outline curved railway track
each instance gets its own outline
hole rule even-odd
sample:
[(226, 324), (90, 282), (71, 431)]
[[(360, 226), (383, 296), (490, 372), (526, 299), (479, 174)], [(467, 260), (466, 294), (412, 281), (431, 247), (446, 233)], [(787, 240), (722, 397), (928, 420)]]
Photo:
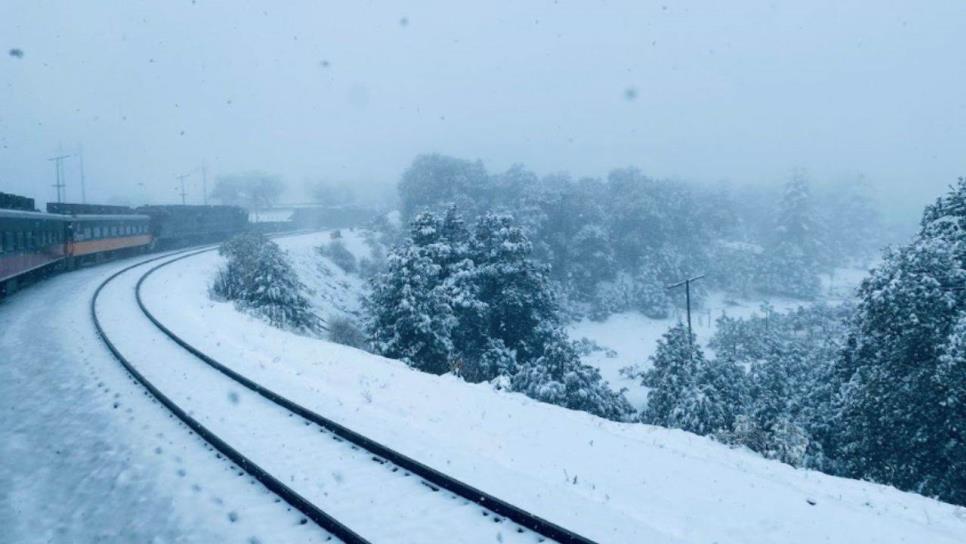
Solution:
[(373, 462), (384, 465), (394, 473), (400, 470), (407, 476), (411, 473), (421, 479), (425, 492), (433, 494), (445, 489), (453, 496), (477, 504), (493, 522), (510, 521), (517, 525), (516, 533), (532, 531), (539, 542), (548, 539), (564, 543), (589, 543), (593, 541), (443, 473), (373, 440), (301, 405), (245, 377), (219, 361), (204, 353), (176, 334), (153, 315), (142, 299), (141, 292), (145, 280), (158, 270), (173, 263), (215, 249), (206, 248), (198, 250), (189, 250), (145, 260), (114, 273), (99, 285), (91, 301), (91, 314), (98, 333), (111, 352), (127, 371), (170, 411), (218, 451), (322, 528), (344, 541), (352, 543), (369, 542), (358, 533), (295, 491), (204, 425), (160, 390), (119, 350), (103, 328), (97, 314), (97, 299), (104, 287), (120, 276), (134, 269), (163, 259), (167, 260), (153, 266), (139, 277), (134, 288), (135, 300), (140, 311), (156, 329), (195, 359), (269, 402), (318, 426), (331, 434), (332, 438), (368, 455)]
[(99, 296), (105, 287), (116, 278), (129, 271), (144, 265), (182, 253), (182, 258), (212, 250), (210, 248), (196, 251), (187, 250), (151, 258), (123, 268), (111, 275), (98, 285), (90, 302), (90, 312), (97, 334), (120, 364), (155, 398), (185, 424), (218, 451), (282, 499), (321, 527), (347, 543), (358, 544), (366, 544), (368, 541), (310, 502), (231, 446), (190, 415), (162, 392), (137, 369), (119, 350), (105, 332), (98, 316), (96, 307)]

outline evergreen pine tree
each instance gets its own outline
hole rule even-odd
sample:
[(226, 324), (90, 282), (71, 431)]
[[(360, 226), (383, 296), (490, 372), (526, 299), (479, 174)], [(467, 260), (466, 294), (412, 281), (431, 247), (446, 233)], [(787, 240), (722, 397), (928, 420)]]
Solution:
[(573, 343), (568, 340), (562, 330), (542, 327), (541, 335), (545, 337), (541, 354), (533, 360), (523, 363), (511, 379), (511, 388), (537, 400), (591, 413), (606, 418), (619, 421), (628, 419), (634, 411), (621, 393), (610, 390), (597, 369), (581, 362)]
[(779, 212), (774, 234), (764, 256), (765, 260), (760, 281), (762, 291), (771, 294), (807, 299), (811, 299), (818, 295), (820, 289), (819, 272), (820, 253), (818, 225), (814, 218), (809, 186), (803, 175), (796, 173), (787, 184), (779, 208)]
[(233, 300), (240, 306), (267, 319), (274, 326), (287, 327), (306, 332), (316, 332), (320, 327), (320, 320), (311, 310), (308, 300), (302, 294), (304, 288), (282, 250), (275, 243), (259, 233), (245, 233), (225, 242), (219, 249), (219, 253), (226, 257), (226, 262), (216, 278), (212, 291), (227, 300)]
[(963, 484), (963, 467), (966, 462), (966, 417), (962, 408), (961, 317), (966, 307), (966, 214), (966, 180), (960, 179), (956, 187), (925, 210), (920, 231), (911, 244), (887, 254), (883, 263), (863, 283), (859, 291), (859, 301), (846, 352), (839, 360), (835, 371), (845, 383), (841, 393), (838, 435), (842, 444), (839, 453), (848, 474), (887, 483), (966, 505), (966, 488)]
[(744, 396), (744, 380), (740, 369), (729, 360), (711, 362), (706, 360), (701, 350), (682, 323), (668, 330), (658, 342), (657, 350), (651, 360), (653, 367), (643, 374), (643, 384), (651, 388), (648, 394), (647, 404), (642, 417), (645, 422), (707, 435), (731, 428), (738, 408)]
[(532, 245), (510, 216), (487, 214), (480, 217), (471, 232), (467, 230), (455, 209), (450, 208), (443, 217), (425, 212), (412, 219), (409, 239), (390, 254), (387, 271), (375, 279), (367, 303), (371, 317), (367, 327), (372, 345), (381, 354), (400, 359), (419, 369), (436, 373), (453, 372), (472, 382), (493, 381), (538, 399), (616, 419), (625, 419), (632, 410), (622, 394), (611, 391), (594, 368), (581, 364), (578, 353), (561, 328), (558, 307), (544, 267), (531, 261)]
[(448, 222), (431, 213), (421, 213), (414, 218), (410, 226), (410, 238), (392, 251), (387, 260), (386, 271), (373, 279), (371, 293), (366, 301), (370, 317), (366, 327), (372, 344), (377, 353), (399, 359), (421, 370), (437, 374), (449, 372), (454, 361), (451, 333), (458, 322), (444, 283), (452, 266), (462, 258), (460, 245), (447, 237), (463, 237), (453, 217)]

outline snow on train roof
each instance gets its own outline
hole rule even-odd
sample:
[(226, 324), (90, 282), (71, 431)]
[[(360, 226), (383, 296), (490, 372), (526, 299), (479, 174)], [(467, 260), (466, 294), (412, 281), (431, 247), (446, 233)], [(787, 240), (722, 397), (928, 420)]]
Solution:
[(41, 212), (7, 209), (0, 209), (0, 217), (7, 218), (35, 219), (44, 220), (56, 220), (65, 221), (69, 219), (69, 216)]
[(116, 220), (147, 221), (151, 219), (148, 215), (138, 214), (86, 214), (82, 215), (63, 216), (73, 221), (105, 221)]
[(89, 214), (77, 215), (55, 214), (18, 210), (4, 209), (0, 209), (0, 217), (9, 218), (44, 220), (75, 221), (107, 221), (116, 220), (139, 221), (149, 221), (151, 216), (140, 214)]

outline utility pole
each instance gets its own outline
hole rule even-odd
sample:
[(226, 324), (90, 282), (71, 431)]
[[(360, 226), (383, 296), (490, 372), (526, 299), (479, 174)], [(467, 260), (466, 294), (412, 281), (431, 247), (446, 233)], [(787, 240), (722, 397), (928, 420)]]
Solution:
[(60, 155), (47, 159), (55, 163), (55, 183), (53, 186), (56, 190), (57, 195), (56, 197), (58, 203), (63, 202), (66, 195), (65, 187), (66, 187), (63, 168), (63, 160), (71, 156), (69, 155)]
[(80, 174), (81, 194), (81, 202), (86, 204), (86, 180), (84, 168), (83, 150), (82, 146), (78, 146), (79, 148), (78, 154)]
[(192, 174), (184, 174), (176, 177), (180, 182), (180, 194), (182, 202), (182, 205), (186, 205), (186, 194), (185, 179), (189, 177)]
[(686, 305), (688, 332), (689, 347), (693, 352), (693, 341), (691, 311), (691, 305), (690, 286), (692, 282), (704, 278), (706, 274), (702, 274), (697, 276), (689, 278), (677, 283), (667, 286), (667, 289), (671, 289), (679, 287), (684, 284), (686, 292)]
[(202, 178), (203, 190), (203, 203), (206, 207), (208, 205), (207, 192), (207, 170), (206, 165), (204, 162), (201, 167)]

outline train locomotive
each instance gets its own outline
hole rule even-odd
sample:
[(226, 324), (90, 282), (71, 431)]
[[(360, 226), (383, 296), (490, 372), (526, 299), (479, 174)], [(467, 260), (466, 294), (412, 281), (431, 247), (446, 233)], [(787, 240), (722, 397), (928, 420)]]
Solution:
[(0, 193), (0, 297), (12, 292), (24, 283), (51, 273), (122, 256), (223, 240), (248, 229), (247, 211), (231, 206), (191, 206), (185, 205), (128, 207), (62, 203), (48, 203), (46, 213), (35, 210), (33, 199)]

